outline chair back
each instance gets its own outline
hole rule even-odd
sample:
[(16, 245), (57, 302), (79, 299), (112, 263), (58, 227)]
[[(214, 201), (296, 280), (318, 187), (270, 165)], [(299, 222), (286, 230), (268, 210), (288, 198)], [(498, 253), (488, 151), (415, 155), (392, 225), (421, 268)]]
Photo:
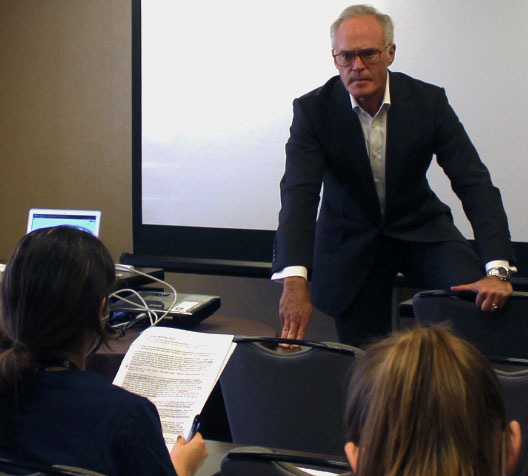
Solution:
[(417, 323), (423, 326), (445, 322), (449, 322), (454, 333), (475, 345), (482, 353), (491, 358), (516, 359), (528, 359), (528, 293), (515, 292), (502, 309), (494, 312), (482, 312), (475, 304), (475, 294), (464, 294), (441, 291), (424, 291), (415, 295), (413, 299), (413, 310)]
[[(341, 344), (295, 341), (277, 338), (236, 338), (237, 347), (222, 375), (220, 381), (230, 427), (234, 443), (336, 455), (342, 455), (345, 442), (344, 413), (347, 387), (351, 364), (361, 350)], [(277, 346), (281, 342), (300, 344), (299, 348), (287, 349)]]
[(250, 447), (237, 447), (228, 452), (222, 461), (220, 476), (309, 476), (305, 470), (311, 469), (323, 474), (335, 474), (352, 476), (351, 469), (345, 457), (338, 459), (332, 456), (288, 450), (277, 450), (255, 446)]
[(95, 471), (89, 470), (83, 468), (63, 465), (50, 465), (14, 460), (7, 458), (0, 457), (0, 476), (11, 476), (23, 474), (27, 476), (104, 476), (104, 474)]
[(507, 421), (516, 420), (520, 423), (522, 432), (522, 447), (520, 459), (514, 471), (510, 476), (528, 476), (528, 369), (512, 372), (495, 369), (503, 390)]

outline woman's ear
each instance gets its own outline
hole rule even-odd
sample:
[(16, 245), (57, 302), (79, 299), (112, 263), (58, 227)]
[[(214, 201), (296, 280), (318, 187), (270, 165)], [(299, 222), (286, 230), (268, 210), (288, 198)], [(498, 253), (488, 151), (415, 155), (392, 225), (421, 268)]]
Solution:
[(357, 465), (359, 453), (359, 447), (358, 447), (352, 442), (347, 442), (344, 449), (345, 449), (345, 453), (352, 468), (355, 474), (357, 471)]
[(508, 445), (509, 443), (509, 451), (507, 451), (506, 470), (507, 474), (512, 473), (514, 469), (520, 456), (522, 444), (522, 435), (520, 423), (516, 421), (511, 421), (509, 425), (509, 431), (507, 434), (509, 438)]

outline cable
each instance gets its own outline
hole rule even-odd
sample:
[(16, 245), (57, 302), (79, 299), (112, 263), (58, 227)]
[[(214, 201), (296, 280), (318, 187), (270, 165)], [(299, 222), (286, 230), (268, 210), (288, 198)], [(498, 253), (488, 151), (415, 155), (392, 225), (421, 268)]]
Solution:
[[(149, 307), (143, 297), (135, 290), (127, 288), (116, 291), (110, 294), (109, 298), (114, 297), (133, 306), (138, 310), (145, 311), (149, 319), (151, 326), (155, 326), (165, 318), (175, 305), (177, 300), (177, 292), (174, 287), (165, 281), (138, 270), (132, 266), (120, 264), (116, 264), (116, 269), (126, 270), (127, 272), (139, 274), (163, 285), (168, 287), (172, 292), (173, 296), (173, 300), (171, 304), (167, 309), (163, 311), (152, 309)], [(127, 293), (127, 297), (131, 293), (137, 297), (140, 303), (132, 301), (121, 295), (123, 293)], [(158, 312), (163, 314), (158, 316)]]

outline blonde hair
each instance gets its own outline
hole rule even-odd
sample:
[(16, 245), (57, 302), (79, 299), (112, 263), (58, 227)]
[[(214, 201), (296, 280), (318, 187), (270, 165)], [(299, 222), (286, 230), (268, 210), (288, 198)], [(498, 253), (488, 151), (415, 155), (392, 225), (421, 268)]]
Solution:
[(490, 476), (500, 474), (499, 437), (506, 427), (505, 411), (501, 388), (493, 370), (483, 355), (470, 344), (456, 337), (443, 327), (418, 328), (407, 332), (396, 334), (370, 347), (356, 363), (350, 385), (346, 419), (349, 440), (360, 447), (357, 476)]

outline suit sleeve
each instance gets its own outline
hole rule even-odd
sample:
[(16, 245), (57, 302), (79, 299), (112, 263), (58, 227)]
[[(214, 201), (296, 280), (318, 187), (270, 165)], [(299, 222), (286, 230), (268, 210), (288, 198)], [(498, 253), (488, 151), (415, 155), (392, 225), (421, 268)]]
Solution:
[(507, 218), (503, 205), (499, 189), (493, 185), (488, 169), (481, 161), (477, 152), (458, 118), (448, 102), (445, 92), (442, 88), (438, 95), (435, 118), (436, 122), (435, 151), (438, 162), (450, 179), (452, 188), (461, 201), (466, 215), (472, 226), (478, 251), (483, 261), (487, 262), (497, 259), (503, 259), (515, 263), (515, 256), (511, 241)]
[(281, 192), (281, 210), (279, 214), (279, 224), (274, 243), (273, 272), (279, 271), (287, 266), (298, 265), (311, 269), (314, 244), (316, 218), (320, 195), (324, 166), (324, 155), (313, 126), (308, 109), (300, 100), (296, 99), (293, 104), (294, 114), (292, 125), (290, 129), (290, 137), (286, 145), (286, 165), (285, 172), (280, 184)]

